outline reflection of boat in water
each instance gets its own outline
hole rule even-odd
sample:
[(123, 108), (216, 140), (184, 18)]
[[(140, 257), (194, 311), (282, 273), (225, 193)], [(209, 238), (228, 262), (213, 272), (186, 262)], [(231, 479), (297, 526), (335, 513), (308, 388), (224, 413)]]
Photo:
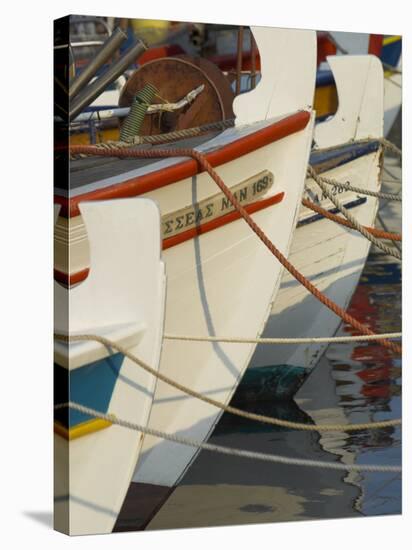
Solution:
[[(351, 507), (358, 494), (358, 489), (342, 482), (342, 472), (322, 469), (316, 469), (309, 472), (307, 468), (268, 464), (202, 451), (194, 462), (169, 499), (149, 524), (147, 530), (158, 529), (260, 523), (323, 518), (352, 517), (358, 514)], [(269, 453), (278, 453), (285, 456), (311, 458), (318, 460), (331, 461), (331, 455), (319, 446), (317, 433), (291, 431), (264, 425), (224, 414), (209, 441), (215, 444)], [(308, 415), (291, 401), (286, 403), (248, 403), (248, 410), (270, 416), (283, 417), (301, 422), (312, 422)], [(129, 493), (129, 504), (131, 516), (133, 495)], [(127, 520), (127, 499), (124, 511)]]
[[(330, 423), (343, 424), (350, 424), (339, 399), (336, 393), (336, 383), (332, 376), (329, 360), (324, 356), (320, 359), (318, 367), (295, 397), (296, 402), (309, 416), (315, 424), (325, 424)], [(323, 450), (338, 457), (342, 463), (350, 465), (356, 463), (356, 452), (351, 451), (350, 442), (353, 435), (342, 431), (319, 433), (319, 444)], [(361, 483), (362, 474), (354, 471), (348, 471), (343, 478), (344, 482), (358, 488), (358, 493), (353, 501), (353, 508), (360, 512), (359, 504), (362, 498), (363, 491)]]
[[(352, 343), (341, 345), (330, 345), (326, 354), (321, 360), (318, 367), (295, 397), (297, 404), (317, 423), (333, 422), (344, 424), (377, 421), (401, 415), (400, 398), (400, 360), (373, 341), (366, 344)], [(362, 282), (358, 287), (351, 303), (350, 312), (377, 332), (398, 331), (400, 319), (396, 314), (399, 307), (400, 272), (398, 263), (382, 261), (382, 255), (370, 258), (363, 273)], [(327, 451), (339, 457), (346, 464), (373, 462), (400, 463), (400, 428), (389, 427), (384, 429), (348, 433), (342, 432), (327, 432), (320, 434), (319, 444)], [(345, 481), (359, 487), (360, 492), (355, 503), (356, 507), (362, 514), (399, 513), (399, 492), (395, 491), (392, 502), (390, 493), (395, 481), (399, 482), (399, 476), (378, 477), (373, 474), (350, 472), (345, 476)], [(344, 326), (340, 332), (345, 335), (350, 329)]]
[[(202, 452), (194, 463), (169, 500), (150, 523), (147, 529), (160, 529), (179, 527), (257, 523), (305, 519), (345, 517), (393, 513), (400, 513), (400, 499), (399, 478), (390, 474), (384, 476), (371, 473), (348, 472), (344, 476), (324, 470), (291, 469), (280, 467), (271, 470), (268, 465), (250, 463), (234, 458)], [(397, 360), (372, 343), (359, 345), (353, 344), (331, 346), (329, 353), (321, 359), (318, 367), (296, 396), (296, 401), (248, 403), (248, 410), (276, 417), (284, 417), (305, 423), (352, 423), (379, 419), (385, 411), (398, 417), (395, 382), (381, 370), (390, 367), (395, 377)], [(223, 445), (328, 461), (338, 460), (345, 464), (392, 462), (391, 452), (395, 454), (393, 462), (399, 463), (399, 448), (400, 434), (393, 428), (352, 433), (338, 432), (310, 433), (294, 432), (262, 425), (224, 414), (209, 441)], [(364, 322), (376, 321), (372, 328), (383, 331), (397, 329), (388, 323), (385, 301), (392, 306), (400, 301), (386, 292), (393, 286), (399, 284), (399, 272), (388, 266), (385, 281), (379, 290), (373, 283), (381, 257), (367, 263), (363, 280), (352, 300), (350, 311)], [(386, 388), (385, 395), (372, 391), (374, 387)], [(379, 266), (379, 274), (383, 274), (385, 267)]]

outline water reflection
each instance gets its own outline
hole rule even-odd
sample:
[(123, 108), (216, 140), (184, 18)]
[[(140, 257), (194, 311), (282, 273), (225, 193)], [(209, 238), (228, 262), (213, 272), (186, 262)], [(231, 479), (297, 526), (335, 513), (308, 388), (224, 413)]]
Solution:
[[(401, 474), (343, 472), (294, 466), (275, 465), (202, 451), (173, 494), (147, 528), (153, 529), (223, 525), (390, 514), (401, 513)], [(307, 423), (355, 423), (401, 417), (401, 361), (392, 352), (374, 343), (332, 345), (292, 402), (283, 403), (249, 403), (243, 408), (266, 415)], [(347, 433), (343, 432), (320, 433), (292, 431), (258, 423), (224, 414), (211, 437), (212, 443), (287, 456), (353, 464), (358, 463), (401, 464), (401, 433), (399, 427)], [(400, 265), (389, 262), (381, 255), (372, 255), (369, 259), (358, 288), (350, 306), (350, 313), (377, 332), (400, 331), (401, 301)], [(345, 326), (340, 331), (341, 335), (351, 333), (351, 329)]]

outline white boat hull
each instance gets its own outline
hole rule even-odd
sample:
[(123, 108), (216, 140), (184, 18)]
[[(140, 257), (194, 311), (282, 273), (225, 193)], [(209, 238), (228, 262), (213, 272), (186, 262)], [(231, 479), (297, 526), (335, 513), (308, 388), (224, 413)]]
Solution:
[[(81, 206), (89, 236), (91, 259), (91, 273), (88, 279), (79, 285), (68, 290), (55, 283), (55, 329), (58, 334), (98, 334), (120, 344), (156, 369), (159, 363), (162, 340), (165, 299), (165, 282), (164, 265), (160, 258), (160, 216), (157, 206), (151, 201), (139, 199), (128, 200), (85, 203)], [(141, 434), (72, 409), (55, 410), (54, 460), (55, 464), (54, 505), (54, 524), (56, 529), (70, 535), (105, 533), (112, 531), (131, 479), (142, 443)], [(64, 343), (58, 340), (55, 344), (55, 400), (57, 405), (70, 401), (133, 423), (145, 426), (149, 416), (156, 383), (156, 379), (122, 354), (108, 349), (95, 341)]]
[[(357, 285), (370, 248), (370, 242), (357, 232), (326, 219), (320, 219), (298, 226), (295, 232), (289, 259), (317, 288), (345, 310)], [(273, 346), (261, 345), (256, 349), (245, 379), (241, 384), (237, 397), (241, 399), (286, 399), (292, 397), (317, 363), (328, 344), (292, 344)], [(285, 271), (282, 278), (281, 287), (262, 337), (326, 337), (334, 335), (342, 321)], [(350, 180), (353, 185), (366, 184), (363, 175), (369, 174), (367, 188), (377, 191), (379, 179), (379, 151), (353, 162), (348, 166), (337, 169), (326, 175), (342, 181)], [(348, 205), (363, 201), (357, 206), (350, 207), (350, 211), (362, 225), (373, 226), (378, 206), (377, 199), (344, 192), (338, 197)], [(308, 214), (307, 209), (302, 207), (300, 221), (304, 221)], [(330, 201), (323, 201), (322, 206), (331, 209)]]

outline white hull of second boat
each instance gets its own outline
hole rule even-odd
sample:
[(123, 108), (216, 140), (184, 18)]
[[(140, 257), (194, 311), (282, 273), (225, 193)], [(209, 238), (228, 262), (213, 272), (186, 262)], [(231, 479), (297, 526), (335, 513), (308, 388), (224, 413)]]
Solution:
[[(325, 219), (319, 219), (296, 229), (289, 259), (317, 288), (345, 310), (357, 285), (370, 248), (370, 242), (357, 232)], [(311, 294), (289, 273), (285, 272), (283, 276), (280, 289), (262, 337), (331, 337), (337, 330), (341, 322), (339, 318)], [(268, 369), (266, 375), (262, 375), (262, 384), (270, 384), (267, 390), (263, 387), (257, 397), (267, 397), (270, 391), (278, 398), (288, 398), (295, 392), (325, 351), (327, 344), (292, 344), (273, 347), (258, 346), (249, 368)], [(377, 199), (369, 198), (366, 202), (349, 210), (363, 225), (373, 225), (377, 210)], [(355, 164), (368, 165), (374, 175), (371, 182), (377, 181), (379, 175), (378, 152), (371, 157), (363, 159)], [(296, 368), (291, 379), (287, 372), (291, 366)], [(359, 197), (352, 195), (354, 203)], [(342, 174), (347, 175), (346, 169), (342, 169)]]
[[(402, 105), (402, 72), (398, 73), (389, 70), (385, 71), (384, 88), (384, 128), (383, 135), (386, 137), (389, 133), (394, 123)], [(370, 35), (365, 33), (339, 32), (335, 31), (330, 33), (335, 40), (343, 47), (349, 55), (356, 55), (366, 53), (368, 50)], [(402, 62), (400, 57), (396, 68), (401, 71), (402, 69)], [(385, 38), (382, 45), (385, 49)], [(340, 55), (339, 48), (337, 54)]]
[[(289, 261), (321, 291), (345, 310), (358, 283), (371, 243), (356, 231), (326, 219), (317, 219), (313, 212), (302, 206), (290, 253)], [(383, 96), (382, 68), (378, 59), (368, 56), (354, 58), (343, 56), (330, 59), (340, 98), (339, 110), (332, 121), (321, 124), (315, 129), (315, 140), (323, 146), (337, 147), (343, 138), (361, 139), (367, 136), (378, 138), (382, 136)], [(318, 362), (328, 344), (318, 344), (258, 346), (238, 394), (239, 399), (291, 398)], [(324, 306), (285, 270), (280, 289), (264, 332), (263, 337), (332, 337), (340, 326), (341, 319)], [(375, 150), (321, 174), (336, 180), (373, 191), (380, 190), (381, 146)], [(342, 203), (353, 207), (349, 210), (362, 225), (373, 226), (378, 208), (378, 199), (349, 192), (338, 193), (337, 189), (330, 188)], [(322, 200), (316, 199), (323, 194), (319, 188), (310, 178), (307, 182), (307, 198), (331, 211), (335, 207), (328, 199)], [(356, 70), (365, 75), (364, 86), (352, 89), (350, 99), (345, 88), (345, 72), (350, 71), (352, 75)], [(366, 100), (371, 93), (375, 93), (374, 101), (367, 104)]]

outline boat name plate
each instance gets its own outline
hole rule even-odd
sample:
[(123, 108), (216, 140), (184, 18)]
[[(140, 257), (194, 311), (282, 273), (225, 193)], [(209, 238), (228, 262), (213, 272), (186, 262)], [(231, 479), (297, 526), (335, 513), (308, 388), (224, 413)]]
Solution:
[[(188, 230), (223, 216), (234, 210), (232, 205), (222, 192), (196, 203), (162, 216), (162, 230), (163, 238), (169, 238)], [(272, 172), (264, 170), (231, 188), (231, 191), (235, 196), (242, 206), (254, 203), (265, 195), (272, 186), (274, 181), (274, 176)]]

